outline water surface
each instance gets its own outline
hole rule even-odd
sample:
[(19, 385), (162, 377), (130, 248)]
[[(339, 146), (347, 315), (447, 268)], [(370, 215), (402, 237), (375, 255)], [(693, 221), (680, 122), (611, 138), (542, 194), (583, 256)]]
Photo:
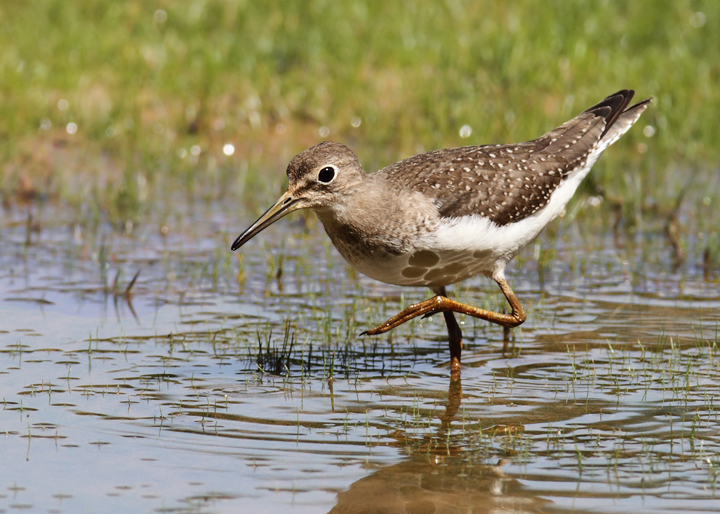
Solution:
[[(382, 337), (359, 337), (361, 331), (428, 295), (427, 291), (382, 285), (352, 272), (330, 245), (321, 229), (296, 217), (279, 223), (247, 245), (240, 256), (229, 252), (229, 244), (250, 219), (236, 221), (229, 206), (179, 208), (187, 214), (139, 227), (84, 226), (49, 208), (27, 221), (27, 210), (17, 209), (4, 212), (0, 250), (0, 512), (425, 512), (600, 512), (717, 511), (720, 438), (718, 412), (720, 296), (717, 271), (708, 270), (692, 256), (678, 265), (661, 230), (617, 233), (588, 221), (564, 222), (522, 254), (508, 276), (530, 316), (506, 343), (501, 329), (471, 318), (464, 319), (465, 346), (461, 381), (450, 381), (445, 330), (441, 316), (409, 323)], [(473, 305), (496, 309), (504, 304), (495, 284), (478, 277), (453, 288), (452, 295)]]

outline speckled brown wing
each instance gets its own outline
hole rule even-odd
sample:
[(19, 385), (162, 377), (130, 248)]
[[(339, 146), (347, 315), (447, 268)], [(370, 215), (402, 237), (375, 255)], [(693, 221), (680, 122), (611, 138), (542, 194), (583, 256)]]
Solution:
[[(553, 191), (577, 169), (582, 168), (609, 127), (624, 110), (632, 96), (632, 91), (622, 91), (611, 96), (554, 130), (535, 140), (518, 144), (453, 148), (430, 152), (412, 157), (382, 170), (391, 182), (422, 193), (433, 200), (442, 217), (457, 217), (475, 214), (486, 217), (499, 225), (504, 225), (526, 218), (546, 205)], [(413, 173), (402, 173), (411, 168)]]

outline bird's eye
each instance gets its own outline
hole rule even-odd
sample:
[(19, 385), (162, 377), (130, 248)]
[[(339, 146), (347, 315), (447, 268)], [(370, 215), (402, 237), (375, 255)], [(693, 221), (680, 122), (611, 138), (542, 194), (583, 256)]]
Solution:
[(335, 169), (329, 166), (321, 169), (318, 175), (318, 179), (320, 182), (327, 183), (331, 182), (335, 176)]

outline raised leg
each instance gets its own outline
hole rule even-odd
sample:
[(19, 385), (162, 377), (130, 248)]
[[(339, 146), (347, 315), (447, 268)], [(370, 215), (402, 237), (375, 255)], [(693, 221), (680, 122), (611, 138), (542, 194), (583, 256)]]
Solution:
[[(502, 326), (511, 328), (522, 324), (526, 318), (526, 313), (501, 272), (500, 273), (492, 277), (499, 285), (510, 305), (512, 310), (511, 314), (499, 313), (470, 306), (450, 299), (443, 295), (438, 294), (437, 296), (410, 306), (380, 325), (362, 333), (362, 335), (374, 335), (384, 333), (418, 316), (435, 314), (441, 312), (456, 312), (492, 322)], [(453, 330), (446, 316), (449, 332)], [(457, 326), (453, 316), (453, 323)], [(460, 332), (459, 326), (456, 332)]]

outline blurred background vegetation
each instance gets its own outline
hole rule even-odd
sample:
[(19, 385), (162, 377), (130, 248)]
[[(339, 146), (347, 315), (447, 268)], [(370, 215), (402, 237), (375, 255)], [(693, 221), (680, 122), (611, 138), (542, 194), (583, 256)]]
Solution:
[(584, 194), (601, 194), (628, 212), (646, 208), (672, 210), (694, 179), (704, 190), (696, 212), (720, 200), (703, 182), (715, 184), (720, 153), (720, 3), (713, 1), (472, 1), (450, 0), (436, 2), (188, 0), (159, 1), (63, 0), (27, 0), (0, 4), (0, 194), (6, 207), (22, 201), (62, 203), (122, 226), (127, 220), (142, 221), (154, 207), (181, 193), (206, 200), (242, 199), (238, 207), (252, 216), (283, 189), (287, 162), (295, 153), (325, 139), (351, 145), (369, 172), (421, 151), (450, 146), (520, 141), (536, 137), (620, 88), (635, 88), (639, 99), (654, 95), (655, 101), (640, 123), (597, 164)]

